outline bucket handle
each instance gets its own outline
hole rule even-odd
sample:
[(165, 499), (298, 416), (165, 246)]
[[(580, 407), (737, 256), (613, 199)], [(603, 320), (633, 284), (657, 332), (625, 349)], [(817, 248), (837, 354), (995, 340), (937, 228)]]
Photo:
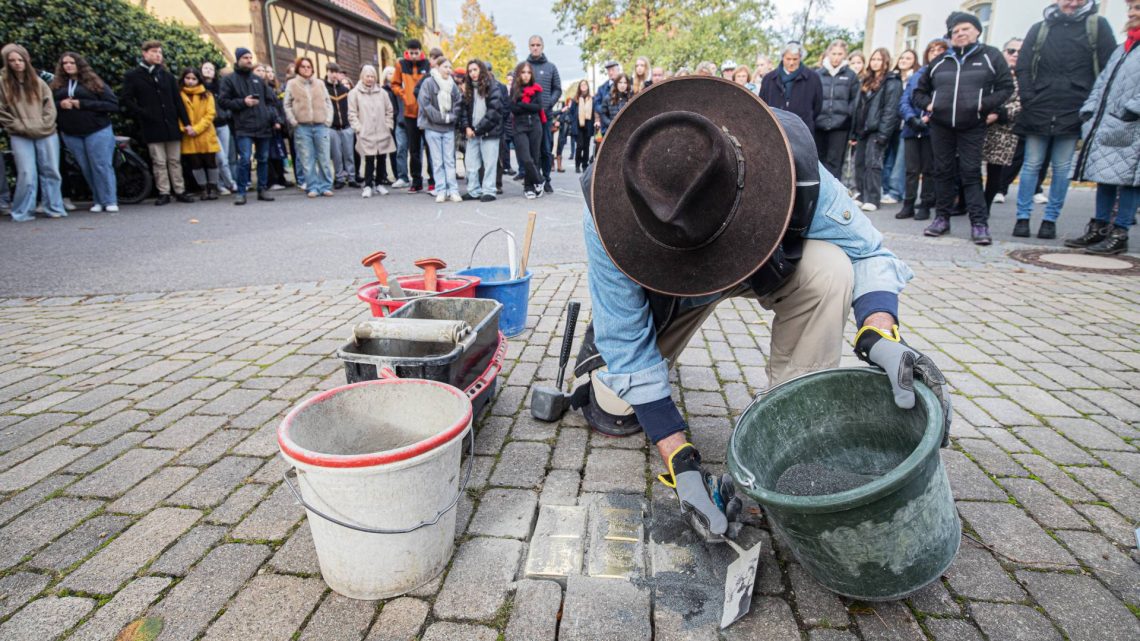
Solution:
[(467, 267), (469, 269), (472, 267), (475, 254), (482, 241), (489, 235), (499, 232), (505, 233), (508, 237), (508, 264), (510, 281), (520, 277), (518, 273), (517, 250), (517, 243), (513, 233), (504, 228), (500, 227), (483, 234), (476, 242), (471, 253)]
[(473, 452), (475, 436), (473, 427), (468, 428), (468, 462), (464, 476), (456, 494), (446, 507), (441, 510), (433, 517), (408, 528), (392, 529), (373, 528), (348, 522), (329, 515), (306, 502), (290, 478), (290, 473), (297, 476), (297, 469), (290, 467), (283, 475), (283, 481), (298, 502), (310, 512), (332, 523), (355, 531), (372, 534), (406, 534), (437, 523), (442, 517), (456, 506), (460, 498), (464, 494), (471, 476), (474, 460)]

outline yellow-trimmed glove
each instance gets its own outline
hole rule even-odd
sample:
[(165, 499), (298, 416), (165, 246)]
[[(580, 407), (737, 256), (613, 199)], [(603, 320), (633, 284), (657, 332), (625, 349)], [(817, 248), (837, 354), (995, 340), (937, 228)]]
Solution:
[(915, 404), (914, 380), (916, 376), (934, 392), (942, 405), (944, 420), (942, 447), (949, 445), (949, 432), (952, 416), (952, 409), (949, 395), (945, 389), (946, 378), (932, 360), (906, 344), (899, 332), (898, 325), (894, 325), (889, 333), (875, 327), (865, 326), (857, 333), (855, 341), (855, 353), (859, 358), (884, 370), (891, 384), (896, 406), (910, 410)]

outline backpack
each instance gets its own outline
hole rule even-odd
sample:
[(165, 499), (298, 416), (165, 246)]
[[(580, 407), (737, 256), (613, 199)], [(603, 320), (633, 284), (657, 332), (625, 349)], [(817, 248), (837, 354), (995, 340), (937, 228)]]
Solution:
[[(1086, 18), (1086, 33), (1091, 48), (1094, 71), (1094, 78), (1100, 75), (1100, 65), (1098, 55), (1099, 23), (1099, 17), (1096, 13)], [(1050, 24), (1048, 20), (1043, 20), (1039, 29), (1034, 45), (1031, 66), (1031, 78), (1035, 81), (1037, 77), (1037, 72), (1043, 46), (1049, 32)]]

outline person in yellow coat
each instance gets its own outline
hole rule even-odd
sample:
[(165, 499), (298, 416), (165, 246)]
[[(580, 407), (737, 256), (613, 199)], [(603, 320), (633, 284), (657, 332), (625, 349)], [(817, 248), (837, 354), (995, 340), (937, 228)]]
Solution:
[(216, 112), (215, 98), (204, 86), (198, 71), (187, 67), (180, 76), (181, 96), (189, 118), (189, 123), (180, 123), (183, 130), (181, 148), (183, 165), (191, 169), (193, 176), (199, 185), (205, 184), (204, 200), (216, 200), (218, 196), (218, 173), (216, 158), (220, 145), (214, 123)]

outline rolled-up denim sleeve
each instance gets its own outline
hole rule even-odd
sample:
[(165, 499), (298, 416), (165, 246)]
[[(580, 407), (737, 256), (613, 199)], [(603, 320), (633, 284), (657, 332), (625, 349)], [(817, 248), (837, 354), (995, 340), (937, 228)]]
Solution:
[(820, 167), (820, 195), (813, 221), (806, 235), (806, 238), (830, 242), (843, 249), (852, 262), (854, 272), (853, 305), (857, 323), (861, 325), (868, 315), (878, 312), (886, 312), (898, 319), (898, 297), (908, 281), (914, 277), (912, 270), (890, 250), (884, 247), (882, 235), (847, 193), (846, 188), (831, 173)]
[(588, 260), (588, 282), (592, 305), (592, 317), (596, 347), (607, 365), (607, 371), (598, 373), (598, 378), (628, 404), (637, 405), (659, 400), (670, 396), (667, 361), (662, 357), (656, 343), (656, 335), (647, 298), (643, 289), (617, 268), (603, 248), (590, 213), (586, 209), (583, 224)]

